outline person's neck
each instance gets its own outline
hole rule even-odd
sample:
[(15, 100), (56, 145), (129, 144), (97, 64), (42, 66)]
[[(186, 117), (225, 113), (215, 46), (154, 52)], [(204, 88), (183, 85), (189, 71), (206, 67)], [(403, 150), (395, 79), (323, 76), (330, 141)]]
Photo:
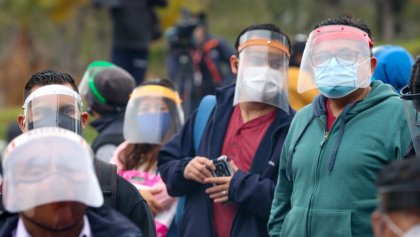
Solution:
[(276, 109), (272, 106), (267, 104), (255, 102), (244, 102), (239, 104), (242, 119), (244, 123), (264, 115)]
[(342, 98), (330, 99), (330, 107), (332, 114), (333, 112), (334, 117), (338, 117), (343, 111), (346, 105), (351, 104), (364, 99), (369, 93), (371, 89), (370, 85), (369, 87), (365, 88), (360, 88), (355, 91), (352, 93)]
[(25, 218), (22, 218), (23, 223), (28, 233), (33, 237), (43, 237), (47, 236), (62, 237), (78, 237), (80, 234), (84, 226), (84, 222), (83, 217), (77, 224), (70, 228), (66, 230), (58, 232), (48, 230), (36, 225), (30, 221)]

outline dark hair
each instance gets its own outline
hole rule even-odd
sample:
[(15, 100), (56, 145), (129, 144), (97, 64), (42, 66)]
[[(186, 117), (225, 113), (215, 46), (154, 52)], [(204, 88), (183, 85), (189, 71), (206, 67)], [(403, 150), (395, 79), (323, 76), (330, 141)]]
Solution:
[(68, 84), (72, 87), (74, 91), (78, 92), (78, 89), (75, 80), (71, 75), (67, 73), (54, 70), (43, 70), (45, 71), (38, 72), (32, 75), (31, 77), (26, 84), (24, 88), (24, 92), (23, 96), (25, 101), (27, 97), (28, 97), (34, 87), (38, 86), (40, 87), (48, 85), (52, 85), (56, 84), (61, 85)]
[(256, 30), (267, 30), (279, 33), (285, 36), (287, 40), (287, 45), (289, 49), (290, 52), (291, 48), (291, 44), (288, 35), (283, 32), (282, 32), (280, 28), (273, 24), (256, 24), (258, 25), (253, 25), (249, 26), (242, 30), (238, 36), (237, 37), (235, 43), (235, 49), (237, 52), (238, 54), (239, 43), (241, 36), (245, 34), (246, 32)]
[[(145, 171), (149, 171), (153, 166), (157, 164), (157, 157), (159, 150), (161, 146), (156, 144), (139, 143), (128, 143), (125, 148), (125, 149), (120, 152), (117, 158), (122, 165), (122, 170), (128, 170), (137, 169), (142, 166), (144, 166)], [(164, 98), (164, 102), (168, 105), (171, 119), (170, 121), (170, 125), (163, 139), (163, 142), (167, 141), (175, 134), (176, 130), (176, 124), (180, 124), (179, 118), (177, 115), (178, 111), (173, 111), (176, 106), (172, 100)], [(155, 78), (157, 79), (150, 79), (143, 82), (140, 86), (151, 85), (157, 85), (166, 87), (177, 92), (175, 84), (171, 81), (166, 79)]]
[(154, 79), (149, 79), (144, 81), (141, 85), (141, 86), (148, 85), (158, 85), (166, 87), (175, 91), (177, 91), (176, 85), (171, 81), (167, 79), (163, 78), (152, 78)]
[(331, 18), (327, 19), (316, 25), (314, 29), (316, 29), (322, 26), (333, 25), (345, 25), (354, 27), (358, 28), (363, 31), (367, 33), (369, 37), (373, 40), (371, 31), (367, 25), (356, 18), (351, 16), (339, 16), (341, 17)]
[(382, 202), (382, 207), (386, 212), (399, 211), (406, 211), (420, 209), (420, 157), (412, 157), (407, 159), (396, 161), (382, 169), (379, 175), (376, 183), (379, 193), (383, 195)]

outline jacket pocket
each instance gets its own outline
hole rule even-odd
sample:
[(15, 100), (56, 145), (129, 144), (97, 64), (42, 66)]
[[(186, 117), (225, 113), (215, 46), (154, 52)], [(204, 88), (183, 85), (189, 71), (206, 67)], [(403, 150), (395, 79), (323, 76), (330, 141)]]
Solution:
[(362, 200), (354, 202), (354, 210), (352, 213), (352, 223), (355, 228), (354, 227), (353, 235), (358, 236), (372, 236), (373, 234), (371, 222), (371, 218), (370, 218), (372, 213), (375, 209), (377, 205), (377, 200), (375, 199), (365, 199), (367, 200)]
[(352, 237), (351, 224), (351, 211), (341, 210), (335, 210), (313, 209), (308, 213), (307, 209), (303, 208), (293, 208), (286, 217), (280, 236), (285, 237), (301, 237), (306, 236), (307, 225), (310, 225), (308, 237)]
[(293, 207), (286, 216), (284, 221), (282, 227), (280, 234), (281, 237), (304, 237), (305, 235), (305, 231), (306, 209), (305, 208)]

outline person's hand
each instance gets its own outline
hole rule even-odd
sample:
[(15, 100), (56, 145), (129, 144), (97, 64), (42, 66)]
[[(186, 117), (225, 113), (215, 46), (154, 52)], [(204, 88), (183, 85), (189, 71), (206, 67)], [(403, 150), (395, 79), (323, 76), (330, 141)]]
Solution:
[(228, 202), (228, 192), (232, 176), (229, 176), (225, 177), (213, 177), (207, 178), (205, 179), (205, 183), (211, 183), (216, 185), (214, 186), (209, 188), (205, 191), (209, 196), (215, 203), (223, 203)]
[(203, 181), (207, 178), (212, 177), (211, 171), (215, 170), (215, 167), (212, 161), (204, 157), (195, 156), (189, 163), (188, 163), (184, 170), (184, 175), (185, 179), (192, 180), (202, 184), (206, 183)]
[[(208, 196), (216, 203), (224, 203), (228, 202), (228, 193), (232, 176), (227, 176), (229, 177), (213, 177), (207, 178), (205, 179), (205, 183), (212, 183), (216, 185), (207, 189), (206, 188), (206, 193), (210, 195)], [(235, 173), (238, 169), (238, 168), (232, 160), (228, 162)]]
[(153, 216), (154, 216), (163, 209), (162, 205), (157, 201), (153, 195), (159, 194), (159, 193), (163, 191), (164, 190), (160, 187), (161, 188), (156, 188), (147, 190), (139, 189), (139, 191), (145, 200), (146, 200), (151, 211)]

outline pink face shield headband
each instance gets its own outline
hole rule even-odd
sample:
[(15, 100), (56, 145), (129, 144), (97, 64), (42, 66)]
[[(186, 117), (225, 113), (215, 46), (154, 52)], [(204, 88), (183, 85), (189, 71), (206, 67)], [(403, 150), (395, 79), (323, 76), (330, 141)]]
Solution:
[(318, 28), (314, 30), (310, 33), (309, 39), (311, 39), (311, 45), (315, 45), (324, 42), (343, 39), (344, 40), (352, 40), (368, 44), (371, 49), (374, 43), (367, 33), (355, 27), (348, 26), (344, 25), (329, 25), (327, 26), (323, 26)]

